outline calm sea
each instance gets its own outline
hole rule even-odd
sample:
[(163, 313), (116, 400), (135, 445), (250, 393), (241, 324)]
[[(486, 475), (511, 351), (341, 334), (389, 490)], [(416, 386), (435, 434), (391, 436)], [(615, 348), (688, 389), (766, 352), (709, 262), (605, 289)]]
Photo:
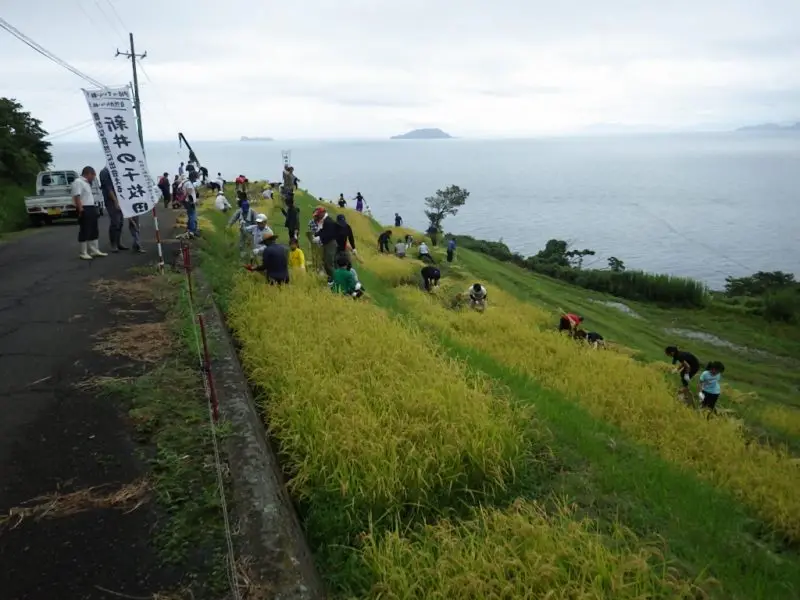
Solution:
[[(231, 181), (240, 172), (252, 179), (280, 178), (282, 150), (289, 150), (302, 187), (325, 199), (362, 192), (378, 220), (389, 223), (398, 211), (409, 226), (424, 228), (424, 198), (451, 183), (467, 188), (472, 194), (458, 216), (446, 219), (445, 230), (491, 240), (501, 239), (513, 250), (529, 255), (539, 250), (550, 237), (568, 240), (577, 248), (592, 248), (598, 253), (584, 264), (603, 268), (609, 255), (621, 258), (629, 268), (696, 277), (719, 289), (727, 275), (744, 275), (760, 270), (800, 271), (800, 134), (762, 135), (732, 133), (507, 140), (203, 142), (190, 140), (202, 164)], [(79, 168), (86, 164), (101, 165), (100, 144), (56, 144), (53, 149), (56, 168)], [(186, 159), (186, 151), (179, 152), (177, 142), (148, 142), (148, 162), (153, 173), (176, 172), (179, 161)]]

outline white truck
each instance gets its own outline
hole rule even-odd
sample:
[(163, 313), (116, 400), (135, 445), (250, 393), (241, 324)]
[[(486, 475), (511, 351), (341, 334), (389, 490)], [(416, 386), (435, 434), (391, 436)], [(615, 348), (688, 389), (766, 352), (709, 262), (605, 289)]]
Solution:
[[(65, 170), (67, 171), (42, 171), (37, 175), (36, 184), (36, 195), (24, 197), (25, 208), (31, 222), (35, 227), (51, 223), (55, 220), (69, 218), (77, 218), (77, 211), (71, 195), (71, 185), (79, 175), (76, 171)], [(102, 216), (103, 213), (103, 201), (97, 177), (92, 185), (95, 201)]]

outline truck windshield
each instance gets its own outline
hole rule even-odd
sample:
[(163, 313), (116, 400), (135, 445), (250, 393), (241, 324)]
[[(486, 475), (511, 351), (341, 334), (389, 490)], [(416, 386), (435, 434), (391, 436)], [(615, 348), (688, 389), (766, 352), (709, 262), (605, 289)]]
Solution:
[(42, 177), (42, 185), (46, 187), (53, 186), (63, 186), (67, 185), (67, 176), (63, 173), (51, 173)]

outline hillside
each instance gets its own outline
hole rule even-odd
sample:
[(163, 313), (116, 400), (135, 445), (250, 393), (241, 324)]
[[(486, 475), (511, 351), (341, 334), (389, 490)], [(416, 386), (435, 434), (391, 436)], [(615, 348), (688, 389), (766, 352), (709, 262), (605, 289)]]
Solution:
[(438, 128), (427, 128), (425, 129), (419, 129), (413, 130), (404, 134), (393, 136), (389, 139), (453, 139), (450, 135)]
[[(332, 597), (411, 597), (482, 598), (502, 586), (506, 597), (542, 597), (556, 589), (563, 597), (622, 598), (796, 598), (800, 589), (800, 477), (793, 458), (800, 436), (798, 404), (800, 337), (796, 328), (769, 326), (763, 320), (713, 309), (668, 310), (641, 303), (626, 303), (626, 313), (617, 299), (562, 283), (461, 248), (450, 266), (434, 248), (444, 276), (441, 288), (433, 295), (418, 289), (420, 261), (377, 254), (376, 235), (385, 228), (355, 211), (324, 205), (330, 213), (346, 215), (357, 237), (357, 270), (368, 296), (358, 302), (332, 293), (317, 277), (298, 275), (283, 289), (266, 286), (262, 276), (242, 271), (236, 249), (237, 234), (224, 228), (227, 216), (205, 209), (202, 266), (238, 340), (245, 368), (256, 385), (306, 530)], [(709, 420), (675, 400), (676, 377), (668, 372), (662, 347), (675, 342), (692, 350), (704, 362), (714, 359), (726, 363), (721, 415)], [(608, 351), (594, 351), (556, 333), (555, 325), (562, 309), (584, 314), (586, 328), (601, 332), (614, 346)], [(477, 280), (488, 287), (490, 306), (484, 314), (454, 308), (455, 296)], [(285, 241), (279, 205), (253, 200)], [(304, 225), (317, 203), (311, 195), (296, 195)], [(790, 455), (776, 448), (775, 439), (788, 443)], [(698, 342), (693, 331), (720, 338)], [(313, 255), (309, 243), (303, 238), (307, 260)], [(408, 230), (392, 228), (397, 238)]]

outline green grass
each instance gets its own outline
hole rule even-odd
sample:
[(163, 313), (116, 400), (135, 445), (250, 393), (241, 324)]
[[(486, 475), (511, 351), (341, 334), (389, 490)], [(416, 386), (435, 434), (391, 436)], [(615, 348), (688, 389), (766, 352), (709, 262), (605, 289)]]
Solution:
[[(800, 559), (795, 550), (784, 546), (753, 513), (727, 493), (697, 478), (694, 473), (664, 462), (655, 452), (629, 440), (619, 429), (594, 417), (563, 395), (542, 388), (536, 381), (488, 357), (478, 349), (462, 346), (441, 332), (430, 331), (446, 352), (493, 379), (506, 396), (523, 405), (534, 405), (536, 418), (552, 432), (551, 448), (557, 464), (549, 475), (521, 473), (520, 487), (513, 491), (527, 498), (546, 501), (555, 510), (562, 498), (575, 504), (581, 513), (597, 519), (610, 532), (618, 521), (646, 540), (662, 540), (665, 556), (691, 578), (716, 577), (720, 585), (709, 590), (713, 597), (752, 599), (796, 598), (800, 592)], [(696, 353), (704, 361), (721, 360), (727, 365), (726, 382), (743, 391), (757, 390), (759, 400), (735, 408), (756, 427), (759, 405), (769, 404), (793, 406), (798, 403), (800, 336), (797, 329), (773, 326), (760, 319), (712, 306), (701, 310), (668, 310), (648, 304), (625, 302), (643, 318), (637, 319), (590, 299), (609, 302), (619, 300), (525, 271), (481, 254), (459, 248), (455, 265), (442, 265), (446, 277), (464, 277), (466, 272), (519, 298), (555, 310), (566, 309), (584, 314), (588, 329), (598, 331), (608, 339), (637, 350), (637, 360), (664, 361), (663, 347), (675, 341)], [(225, 287), (238, 259), (228, 251), (220, 229), (204, 242), (204, 270), (208, 267), (215, 286)], [(359, 275), (373, 301), (399, 319), (412, 319), (391, 288), (370, 272), (368, 267), (358, 266)], [(713, 334), (734, 343), (764, 350), (775, 357), (740, 352), (690, 340), (677, 339), (663, 332), (665, 328), (693, 329)], [(297, 194), (302, 213), (301, 228), (308, 219), (315, 201), (307, 194)], [(767, 430), (769, 435), (795, 446), (797, 439), (779, 431)], [(283, 232), (273, 212), (272, 228)], [(437, 248), (433, 252), (441, 259), (444, 250)], [(218, 289), (219, 298), (225, 299), (225, 289)], [(222, 221), (221, 214), (212, 217), (216, 224)], [(375, 234), (383, 229), (375, 223)]]
[[(212, 442), (203, 383), (196, 365), (194, 326), (182, 277), (166, 275), (166, 279), (156, 283), (159, 305), (171, 307), (167, 316), (168, 325), (179, 342), (178, 350), (161, 365), (134, 379), (110, 379), (103, 383), (100, 394), (124, 404), (142, 447), (142, 456), (149, 466), (149, 472), (159, 509), (159, 521), (154, 534), (154, 543), (163, 561), (181, 570), (184, 585), (192, 589), (195, 598), (219, 598), (228, 588), (226, 546), (216, 472), (213, 465)], [(224, 423), (217, 431), (224, 436), (226, 428)]]

